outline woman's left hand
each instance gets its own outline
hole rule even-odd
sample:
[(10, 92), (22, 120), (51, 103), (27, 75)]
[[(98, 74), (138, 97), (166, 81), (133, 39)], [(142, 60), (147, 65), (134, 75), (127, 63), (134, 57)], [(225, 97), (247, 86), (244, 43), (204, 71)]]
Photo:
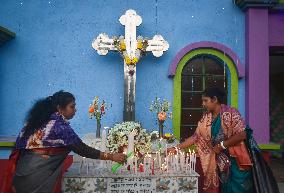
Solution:
[(213, 151), (217, 154), (219, 154), (222, 150), (222, 148), (220, 144), (218, 144), (213, 147)]

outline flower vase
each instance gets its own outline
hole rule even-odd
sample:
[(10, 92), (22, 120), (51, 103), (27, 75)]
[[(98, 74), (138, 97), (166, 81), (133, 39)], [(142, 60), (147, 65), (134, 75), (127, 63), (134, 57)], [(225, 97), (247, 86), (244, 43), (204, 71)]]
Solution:
[(100, 138), (101, 136), (100, 129), (101, 131), (101, 124), (100, 119), (97, 119), (97, 125), (96, 134), (96, 138)]
[(159, 137), (162, 138), (163, 136), (163, 135), (164, 121), (160, 121), (159, 119), (158, 123), (159, 121)]

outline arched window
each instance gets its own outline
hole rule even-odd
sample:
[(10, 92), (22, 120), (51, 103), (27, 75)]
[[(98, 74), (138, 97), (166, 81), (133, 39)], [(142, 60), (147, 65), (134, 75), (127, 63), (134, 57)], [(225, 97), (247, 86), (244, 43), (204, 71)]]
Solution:
[[(223, 61), (214, 56), (204, 54), (206, 55), (199, 55), (193, 58), (186, 63), (182, 70), (181, 77), (181, 107), (180, 134), (181, 140), (185, 139), (192, 135), (195, 131), (198, 122), (202, 116), (203, 112), (202, 103), (202, 93), (206, 87), (217, 86), (224, 89), (227, 93), (227, 72), (226, 66)], [(225, 98), (225, 104), (227, 101)]]
[(202, 114), (201, 93), (207, 86), (219, 86), (224, 88), (227, 93), (227, 98), (225, 102), (232, 107), (238, 108), (239, 98), (239, 82), (241, 86), (240, 89), (244, 89), (244, 81), (239, 81), (239, 79), (243, 78), (245, 74), (245, 70), (236, 54), (229, 48), (222, 44), (215, 42), (202, 41), (189, 44), (179, 51), (171, 63), (169, 70), (169, 76), (173, 78), (173, 119), (172, 119), (174, 135), (181, 140), (193, 134), (200, 118)]

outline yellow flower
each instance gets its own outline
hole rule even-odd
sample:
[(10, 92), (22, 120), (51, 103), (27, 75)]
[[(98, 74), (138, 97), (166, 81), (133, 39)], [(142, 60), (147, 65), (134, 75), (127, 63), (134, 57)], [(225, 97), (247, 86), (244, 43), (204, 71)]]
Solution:
[(165, 137), (170, 138), (172, 135), (169, 133), (165, 133)]
[(142, 41), (140, 40), (138, 40), (137, 44), (137, 48), (140, 49), (142, 49), (143, 45)]
[(134, 57), (131, 61), (131, 63), (135, 65), (138, 61), (138, 58)]
[(126, 49), (126, 45), (124, 41), (121, 41), (119, 46), (120, 48), (120, 50), (124, 51)]
[(127, 56), (126, 55), (124, 59), (127, 65), (130, 65), (131, 63), (131, 59)]

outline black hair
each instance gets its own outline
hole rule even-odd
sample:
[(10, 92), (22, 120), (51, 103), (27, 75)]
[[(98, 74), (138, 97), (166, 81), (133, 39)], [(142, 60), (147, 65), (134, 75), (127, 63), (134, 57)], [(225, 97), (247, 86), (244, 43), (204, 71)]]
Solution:
[(43, 126), (43, 125), (49, 121), (51, 114), (57, 112), (57, 107), (64, 108), (70, 103), (75, 100), (75, 98), (71, 93), (60, 90), (52, 95), (42, 99), (37, 100), (30, 110), (29, 111), (26, 118), (26, 124), (24, 134), (25, 137), (28, 137)]
[(224, 103), (224, 98), (225, 100), (226, 95), (225, 91), (221, 88), (217, 87), (209, 87), (205, 89), (202, 94), (203, 96), (210, 97), (212, 100), (215, 96), (217, 99), (217, 100), (220, 104)]

